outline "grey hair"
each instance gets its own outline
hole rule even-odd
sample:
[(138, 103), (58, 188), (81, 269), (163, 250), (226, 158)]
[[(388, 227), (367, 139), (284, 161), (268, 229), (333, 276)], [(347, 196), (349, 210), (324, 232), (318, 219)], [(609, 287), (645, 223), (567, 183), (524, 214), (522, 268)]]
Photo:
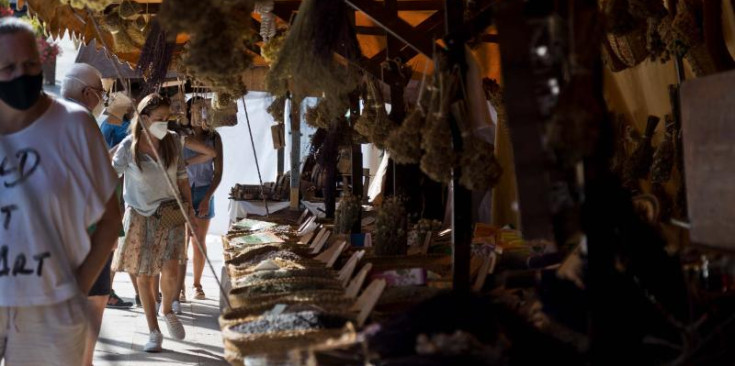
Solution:
[(60, 93), (62, 97), (76, 100), (80, 100), (82, 96), (84, 89), (89, 86), (79, 80), (75, 78), (66, 77), (61, 81), (61, 86)]
[(83, 92), (86, 87), (97, 87), (97, 83), (101, 88), (101, 74), (95, 67), (82, 63), (76, 63), (70, 69), (61, 82), (61, 90), (60, 90), (62, 97), (72, 99), (79, 101), (82, 97)]
[(35, 37), (35, 31), (31, 25), (14, 17), (4, 17), (0, 19), (0, 35), (8, 35), (25, 32), (30, 35)]

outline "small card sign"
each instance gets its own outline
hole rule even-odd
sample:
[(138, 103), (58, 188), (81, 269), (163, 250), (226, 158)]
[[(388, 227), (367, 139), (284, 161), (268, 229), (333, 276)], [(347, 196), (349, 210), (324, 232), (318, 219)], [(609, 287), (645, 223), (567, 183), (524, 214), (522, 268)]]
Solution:
[(378, 279), (373, 281), (358, 299), (350, 310), (358, 312), (358, 315), (356, 321), (358, 327), (362, 327), (375, 306), (386, 287), (386, 281), (382, 279)]
[(358, 273), (350, 282), (347, 288), (346, 293), (347, 298), (355, 298), (359, 292), (368, 274), (372, 269), (372, 264), (367, 262), (361, 269)]
[(312, 252), (312, 254), (317, 254), (321, 252), (325, 245), (331, 233), (329, 230), (326, 230), (325, 234), (322, 236), (318, 242), (316, 240)]

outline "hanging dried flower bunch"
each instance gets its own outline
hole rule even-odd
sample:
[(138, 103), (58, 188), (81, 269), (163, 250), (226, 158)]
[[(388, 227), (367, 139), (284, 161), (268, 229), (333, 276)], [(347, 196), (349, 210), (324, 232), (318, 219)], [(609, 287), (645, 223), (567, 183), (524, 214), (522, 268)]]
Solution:
[(485, 191), (496, 185), (499, 180), (502, 173), (502, 169), (494, 154), (494, 146), (487, 142), (472, 136), (466, 136), (463, 140), (463, 150), (460, 161), (461, 169), (460, 184), (470, 190), (481, 191)]
[(396, 255), (405, 255), (407, 252), (407, 214), (404, 206), (402, 200), (396, 197), (390, 197), (384, 201), (382, 206), (378, 210), (374, 240), (375, 255), (381, 256)]
[(664, 183), (670, 180), (675, 158), (674, 143), (674, 134), (675, 124), (671, 115), (666, 115), (665, 134), (663, 141), (659, 144), (654, 153), (653, 158), (653, 164), (651, 170), (652, 183)]
[(175, 42), (168, 42), (166, 32), (162, 30), (155, 18), (152, 22), (151, 29), (144, 45), (136, 68), (141, 71), (146, 82), (146, 86), (144, 90), (143, 95), (149, 94), (157, 89), (165, 79), (171, 63), (175, 46)]
[(385, 143), (390, 133), (396, 126), (394, 122), (390, 120), (386, 111), (383, 96), (377, 85), (375, 80), (369, 79), (366, 82), (366, 96), (363, 111), (354, 126), (355, 130), (369, 141), (375, 144), (379, 149), (385, 149)]
[(638, 179), (642, 179), (646, 177), (650, 171), (653, 158), (653, 148), (651, 145), (651, 140), (660, 119), (655, 116), (649, 116), (648, 119), (645, 133), (640, 142), (626, 162), (624, 174), (624, 181), (629, 182), (633, 182)]
[(648, 18), (647, 20), (646, 43), (647, 41), (646, 47), (649, 53), (650, 59), (653, 61), (667, 62), (670, 58), (670, 53), (665, 42), (663, 40), (659, 30), (661, 26), (661, 20), (657, 18)]
[(392, 159), (399, 164), (419, 164), (423, 153), (421, 146), (421, 132), (425, 125), (427, 114), (434, 113), (439, 101), (439, 92), (437, 88), (433, 88), (432, 92), (427, 92), (423, 87), (419, 94), (418, 100), (415, 107), (399, 127), (391, 131), (386, 141), (386, 145)]
[(272, 103), (268, 106), (267, 111), (273, 118), (275, 122), (282, 124), (285, 123), (285, 108), (286, 100), (288, 99), (287, 95), (282, 95), (275, 98)]
[(316, 106), (307, 108), (305, 115), (305, 120), (310, 126), (320, 128), (331, 129), (337, 121), (343, 119), (349, 106), (349, 105), (345, 95), (344, 98), (335, 99), (333, 98), (324, 98), (320, 99)]
[(101, 12), (108, 6), (114, 3), (114, 0), (61, 0), (61, 4), (67, 4), (74, 8), (78, 9), (82, 9), (87, 8), (95, 12)]
[(272, 38), (261, 47), (261, 55), (265, 60), (268, 65), (273, 65), (277, 60), (279, 54), (282, 48), (286, 38), (286, 33), (283, 33)]
[(179, 66), (181, 72), (217, 91), (228, 92), (236, 99), (248, 92), (240, 75), (252, 64), (252, 58), (247, 49), (247, 44), (252, 41), (254, 33), (248, 20), (253, 8), (252, 0), (235, 0), (207, 2), (184, 0), (178, 2), (164, 1), (159, 16), (162, 25), (169, 33), (188, 32), (191, 38), (181, 57)]
[(359, 197), (352, 195), (349, 191), (345, 191), (335, 212), (335, 232), (341, 234), (348, 234), (351, 232), (352, 228), (359, 218), (362, 207)]
[(149, 31), (149, 27), (140, 28), (134, 20), (128, 20), (123, 18), (120, 14), (119, 7), (108, 13), (103, 16), (101, 26), (109, 31), (113, 38), (113, 43), (112, 47), (115, 52), (120, 53), (131, 53), (136, 52), (142, 48), (146, 41), (146, 35)]
[[(271, 69), (266, 78), (266, 86), (272, 94), (279, 95), (284, 93), (284, 80), (290, 80), (291, 91), (300, 99), (310, 93), (323, 94), (325, 99), (337, 99), (329, 104), (340, 104), (338, 100), (343, 98), (357, 87), (359, 79), (358, 71), (348, 64), (356, 61), (361, 54), (354, 29), (347, 15), (348, 11), (347, 5), (342, 0), (306, 0), (301, 3), (297, 16)], [(336, 52), (344, 58), (346, 62), (338, 62), (335, 57)]]
[(435, 85), (429, 86), (428, 90), (433, 93), (436, 90), (439, 94), (438, 109), (434, 112), (428, 114), (426, 120), (422, 133), (421, 147), (426, 153), (421, 157), (420, 166), (421, 170), (432, 179), (438, 182), (447, 184), (451, 179), (451, 171), (457, 159), (451, 143), (452, 137), (448, 116), (450, 96), (449, 89), (450, 91), (449, 80), (453, 77), (443, 74), (439, 74), (436, 78)]

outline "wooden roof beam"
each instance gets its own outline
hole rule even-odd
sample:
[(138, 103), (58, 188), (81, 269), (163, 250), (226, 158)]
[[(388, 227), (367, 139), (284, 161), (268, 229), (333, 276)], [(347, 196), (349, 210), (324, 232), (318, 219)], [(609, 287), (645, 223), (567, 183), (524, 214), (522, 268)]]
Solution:
[(379, 26), (385, 30), (392, 36), (419, 52), (430, 57), (433, 53), (434, 47), (432, 39), (423, 37), (416, 32), (415, 29), (396, 15), (391, 15), (382, 7), (377, 2), (370, 0), (345, 0), (346, 4), (363, 13)]
[[(437, 11), (414, 28), (414, 33), (427, 34), (432, 39), (437, 39), (443, 37), (444, 33), (444, 11)], [(407, 46), (403, 46), (397, 56), (399, 57), (403, 63), (407, 62), (418, 54), (415, 50)], [(370, 58), (370, 62), (378, 66), (384, 61), (386, 60), (387, 50), (384, 49), (372, 57)], [(394, 59), (396, 56), (392, 56)]]

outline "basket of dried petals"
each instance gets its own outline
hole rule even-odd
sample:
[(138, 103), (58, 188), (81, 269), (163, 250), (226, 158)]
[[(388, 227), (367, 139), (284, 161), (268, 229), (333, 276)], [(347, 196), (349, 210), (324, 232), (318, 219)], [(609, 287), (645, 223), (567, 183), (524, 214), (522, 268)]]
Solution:
[(284, 296), (279, 298), (254, 304), (247, 306), (226, 310), (218, 319), (220, 327), (223, 329), (228, 326), (248, 321), (261, 316), (266, 312), (272, 309), (277, 305), (282, 304), (292, 308), (299, 306), (313, 306), (327, 312), (335, 312), (339, 313), (344, 312), (353, 304), (355, 300), (342, 296), (335, 296), (330, 293), (322, 293), (316, 292)]

